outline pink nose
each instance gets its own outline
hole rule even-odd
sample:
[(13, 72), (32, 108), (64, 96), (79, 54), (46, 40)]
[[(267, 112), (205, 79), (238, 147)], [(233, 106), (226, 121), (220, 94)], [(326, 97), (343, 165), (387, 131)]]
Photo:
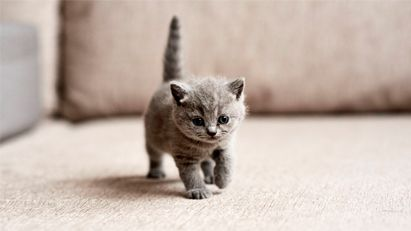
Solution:
[(214, 137), (217, 133), (216, 127), (208, 127), (207, 130), (207, 134), (212, 137)]

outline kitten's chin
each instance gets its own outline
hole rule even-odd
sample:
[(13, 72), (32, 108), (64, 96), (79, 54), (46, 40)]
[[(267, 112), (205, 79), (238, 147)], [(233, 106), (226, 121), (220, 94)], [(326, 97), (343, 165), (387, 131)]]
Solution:
[(206, 141), (204, 142), (213, 143), (217, 143), (220, 139), (222, 137), (212, 137), (205, 139)]

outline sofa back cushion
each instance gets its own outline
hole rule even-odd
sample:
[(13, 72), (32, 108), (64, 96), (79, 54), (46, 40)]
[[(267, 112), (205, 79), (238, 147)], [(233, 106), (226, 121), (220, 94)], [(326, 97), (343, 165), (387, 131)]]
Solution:
[(65, 1), (63, 7), (62, 76), (61, 113), (71, 121), (107, 115), (142, 113), (147, 105), (150, 97), (161, 82), (162, 60), (171, 15), (178, 15), (181, 21), (185, 63), (186, 70), (198, 75), (222, 75), (234, 78), (241, 76), (246, 77), (246, 95), (252, 113), (297, 112), (372, 111), (411, 110), (411, 26), (411, 2), (403, 1), (376, 2), (370, 1), (303, 1), (242, 1), (238, 2), (204, 1)]

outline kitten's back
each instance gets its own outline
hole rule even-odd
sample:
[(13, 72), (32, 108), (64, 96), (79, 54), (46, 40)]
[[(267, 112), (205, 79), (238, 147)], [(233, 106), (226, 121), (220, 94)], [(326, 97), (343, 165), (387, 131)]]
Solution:
[(146, 139), (156, 143), (156, 146), (163, 149), (164, 141), (168, 139), (170, 131), (170, 129), (174, 129), (174, 125), (171, 118), (172, 110), (172, 97), (170, 92), (170, 88), (168, 83), (164, 83), (155, 93), (151, 99), (149, 106), (144, 116), (145, 128), (146, 134)]

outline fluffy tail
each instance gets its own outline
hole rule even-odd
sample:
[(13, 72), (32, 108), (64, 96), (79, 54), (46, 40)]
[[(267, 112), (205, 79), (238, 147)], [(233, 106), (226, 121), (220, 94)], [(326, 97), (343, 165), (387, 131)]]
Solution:
[(179, 31), (180, 27), (178, 18), (174, 15), (170, 24), (168, 40), (164, 56), (164, 64), (163, 77), (163, 81), (166, 82), (173, 80), (182, 78), (182, 69), (180, 37), (180, 33)]

